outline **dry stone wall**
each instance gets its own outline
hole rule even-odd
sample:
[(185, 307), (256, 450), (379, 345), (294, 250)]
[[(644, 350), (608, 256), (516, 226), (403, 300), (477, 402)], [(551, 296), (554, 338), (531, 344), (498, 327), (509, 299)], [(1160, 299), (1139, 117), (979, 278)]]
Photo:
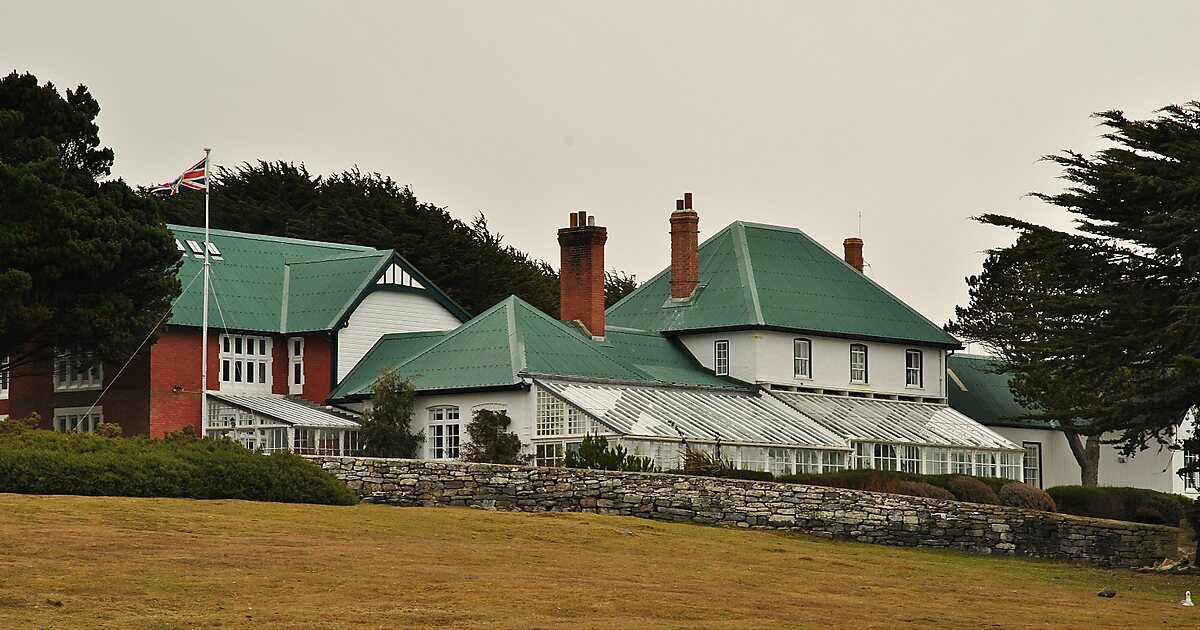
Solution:
[(1015, 555), (1076, 561), (1105, 566), (1135, 567), (1148, 565), (1177, 551), (1178, 529), (1079, 517), (1013, 508), (813, 486), (649, 473), (636, 473), (392, 459), (317, 457), (319, 464), (346, 482), (366, 502), (411, 506), (467, 506), (516, 511), (576, 511), (632, 516), (667, 521), (795, 531), (816, 536), (888, 545), (946, 548), (986, 554)]

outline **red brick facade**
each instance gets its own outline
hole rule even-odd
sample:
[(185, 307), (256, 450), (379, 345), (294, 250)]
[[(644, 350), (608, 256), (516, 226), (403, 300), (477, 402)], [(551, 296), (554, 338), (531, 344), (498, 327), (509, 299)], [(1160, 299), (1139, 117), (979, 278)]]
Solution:
[(587, 224), (586, 212), (571, 213), (571, 227), (558, 229), (558, 233), (561, 255), (560, 278), (560, 319), (567, 321), (580, 320), (591, 335), (598, 337), (604, 337), (604, 292), (605, 286), (604, 263), (604, 245), (607, 239), (607, 228)]
[[(157, 438), (190, 424), (201, 430), (200, 370), (201, 352), (201, 332), (194, 328), (167, 328), (151, 348), (140, 353), (117, 378), (120, 366), (104, 365), (103, 386), (109, 387), (97, 405), (102, 411), (105, 421), (120, 424), (125, 435), (147, 435)], [(9, 400), (0, 400), (0, 416), (25, 417), (36, 411), (43, 419), (42, 427), (52, 428), (55, 408), (88, 407), (97, 401), (104, 389), (63, 392), (54, 391), (51, 362), (49, 358), (16, 367), (11, 375)], [(304, 378), (303, 397), (323, 404), (331, 389), (331, 345), (327, 332), (305, 335), (303, 363)], [(287, 336), (272, 336), (272, 394), (288, 394), (291, 366)], [(220, 332), (210, 330), (208, 360), (208, 390), (217, 391), (220, 386)]]

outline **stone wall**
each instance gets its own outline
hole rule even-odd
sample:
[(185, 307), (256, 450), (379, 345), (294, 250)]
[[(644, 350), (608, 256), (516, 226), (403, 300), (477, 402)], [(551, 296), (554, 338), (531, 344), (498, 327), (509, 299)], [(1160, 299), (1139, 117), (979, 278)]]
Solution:
[(656, 520), (795, 531), (816, 536), (888, 545), (947, 548), (986, 554), (1015, 555), (1068, 560), (1107, 566), (1140, 567), (1174, 554), (1178, 541), (1178, 529), (1010, 508), (824, 487), (649, 473), (635, 473), (389, 459), (317, 457), (318, 463), (348, 483), (364, 501), (405, 506), (475, 506), (489, 509), (527, 511), (579, 511), (647, 518)]

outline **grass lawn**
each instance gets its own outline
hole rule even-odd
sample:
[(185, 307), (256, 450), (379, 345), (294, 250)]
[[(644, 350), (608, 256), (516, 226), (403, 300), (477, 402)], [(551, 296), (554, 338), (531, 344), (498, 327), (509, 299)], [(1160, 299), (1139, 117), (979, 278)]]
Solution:
[[(1056, 563), (826, 541), (771, 532), (724, 529), (582, 514), (524, 514), (448, 508), (334, 507), (244, 502), (0, 494), (0, 628), (455, 627), (590, 628), (696, 627), (999, 628), (1064, 627), (1174, 628), (1200, 627), (1200, 608), (1179, 607), (1185, 588), (1200, 596), (1200, 577), (1161, 576), (1095, 569)], [(1118, 589), (1112, 601), (1094, 594), (1106, 585)]]

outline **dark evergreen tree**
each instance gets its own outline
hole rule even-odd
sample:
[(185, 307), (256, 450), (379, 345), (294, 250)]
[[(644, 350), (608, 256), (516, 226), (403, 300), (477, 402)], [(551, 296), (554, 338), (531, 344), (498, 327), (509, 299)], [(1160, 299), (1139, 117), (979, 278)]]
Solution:
[(417, 456), (419, 447), (424, 440), (423, 432), (413, 432), (410, 427), (413, 414), (415, 387), (395, 371), (388, 370), (373, 385), (371, 407), (360, 418), (360, 436), (364, 455), (372, 457), (388, 457), (413, 458)]
[(462, 448), (462, 457), (464, 461), (480, 463), (519, 464), (527, 463), (529, 457), (521, 455), (522, 445), (518, 436), (508, 430), (511, 420), (504, 411), (496, 411), (481, 409), (476, 411), (466, 429), (469, 440)]
[[(469, 312), (479, 313), (514, 293), (552, 316), (558, 317), (558, 277), (553, 267), (503, 243), (503, 235), (491, 231), (482, 213), (469, 224), (454, 218), (444, 209), (418, 200), (411, 189), (377, 173), (363, 173), (356, 169), (324, 177), (312, 175), (300, 164), (261, 161), (254, 165), (244, 164), (234, 169), (217, 169), (213, 176), (212, 225), (217, 228), (364, 245), (398, 251)], [(168, 200), (168, 222), (199, 226), (203, 220), (203, 199), (185, 196)], [(606, 289), (606, 303), (611, 303), (634, 288), (633, 278), (613, 271)]]
[(40, 86), (35, 75), (13, 73), (0, 80), (0, 358), (8, 356), (12, 365), (20, 365), (57, 347), (93, 351), (101, 361), (125, 361), (166, 314), (181, 288), (175, 274), (180, 258), (172, 235), (158, 215), (155, 201), (136, 194), (122, 181), (97, 182), (110, 172), (114, 152), (100, 146), (95, 119), (101, 108), (84, 85), (66, 92), (65, 99), (51, 82)]
[(1074, 216), (1077, 231), (1062, 232), (999, 215), (982, 215), (981, 222), (1015, 229), (1021, 234), (1013, 246), (989, 252), (981, 275), (969, 277), (970, 304), (958, 308), (948, 330), (994, 349), (1004, 360), (1017, 400), (1036, 412), (1031, 416), (1054, 422), (1064, 430), (1081, 465), (1084, 485), (1097, 483), (1100, 435), (1112, 435), (1127, 453), (1155, 441), (1170, 441), (1189, 408), (1200, 401), (1200, 256), (1200, 102), (1163, 108), (1152, 120), (1130, 120), (1117, 110), (1098, 114), (1113, 145), (1090, 157), (1071, 151), (1045, 157), (1065, 169), (1062, 177), (1073, 184), (1062, 193), (1034, 195)]

